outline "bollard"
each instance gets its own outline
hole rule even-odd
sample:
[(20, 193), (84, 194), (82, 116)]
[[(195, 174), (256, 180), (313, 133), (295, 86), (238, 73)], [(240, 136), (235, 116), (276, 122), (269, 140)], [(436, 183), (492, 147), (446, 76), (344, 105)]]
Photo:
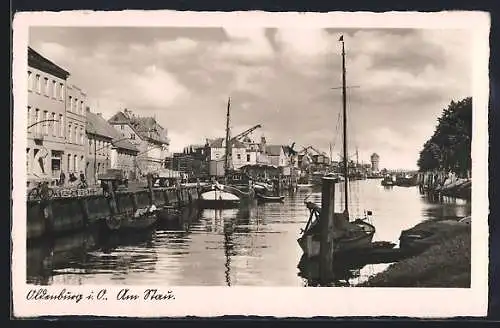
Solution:
[(320, 281), (322, 284), (326, 284), (332, 281), (333, 277), (333, 252), (334, 248), (333, 235), (333, 228), (334, 210), (335, 180), (332, 178), (322, 178), (322, 202), (320, 220), (320, 226), (321, 230), (320, 235)]

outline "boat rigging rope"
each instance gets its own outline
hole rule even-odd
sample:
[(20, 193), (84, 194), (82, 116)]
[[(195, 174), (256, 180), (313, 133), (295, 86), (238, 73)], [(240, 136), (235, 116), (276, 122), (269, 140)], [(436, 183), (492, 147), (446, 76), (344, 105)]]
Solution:
[(337, 116), (337, 122), (336, 124), (334, 137), (333, 142), (331, 147), (332, 151), (335, 147), (336, 142), (338, 137), (340, 124), (341, 120), (341, 115), (340, 110)]

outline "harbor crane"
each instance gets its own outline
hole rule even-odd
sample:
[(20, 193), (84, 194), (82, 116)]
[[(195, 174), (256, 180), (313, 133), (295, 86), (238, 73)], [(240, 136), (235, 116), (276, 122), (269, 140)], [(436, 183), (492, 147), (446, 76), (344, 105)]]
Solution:
[(240, 133), (232, 138), (231, 137), (231, 141), (240, 140), (242, 138), (243, 138), (251, 133), (257, 129), (263, 127), (259, 124), (258, 124), (254, 126), (244, 131), (245, 132)]

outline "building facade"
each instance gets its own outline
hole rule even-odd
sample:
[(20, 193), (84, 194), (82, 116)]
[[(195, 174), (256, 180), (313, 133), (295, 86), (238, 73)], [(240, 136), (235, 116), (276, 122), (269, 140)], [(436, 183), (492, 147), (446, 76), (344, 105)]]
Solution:
[(65, 152), (67, 135), (66, 124), (66, 108), (65, 104), (67, 79), (71, 74), (29, 47), (28, 52), (28, 68), (27, 72), (28, 86), (27, 129), (27, 136), (26, 163), (28, 176), (27, 181), (29, 187), (39, 181), (50, 181), (52, 185), (56, 183), (68, 162)]
[(86, 120), (87, 94), (75, 85), (67, 84), (66, 103), (66, 150), (65, 148), (66, 166), (64, 169), (67, 172), (73, 173), (78, 176), (81, 173), (85, 173), (86, 169), (86, 158), (85, 147), (87, 143), (86, 130)]
[(276, 166), (280, 167), (284, 167), (289, 165), (289, 160), (285, 153), (285, 151), (284, 146), (280, 145), (266, 145), (266, 153), (269, 159), (270, 164)]
[(157, 171), (165, 167), (165, 159), (169, 154), (169, 140), (167, 130), (160, 125), (154, 117), (143, 117), (137, 116), (127, 109), (125, 109), (112, 116), (108, 121), (123, 137), (128, 137), (130, 142), (139, 150), (136, 159), (138, 174), (143, 177), (148, 173)]
[(90, 185), (98, 182), (98, 175), (106, 173), (107, 169), (111, 168), (111, 150), (113, 137), (106, 125), (106, 120), (99, 114), (94, 114), (87, 108), (86, 119), (87, 117), (86, 126), (86, 130), (87, 142), (85, 146), (86, 159), (85, 170), (85, 174)]
[(112, 169), (118, 169), (122, 171), (129, 180), (137, 180), (137, 164), (136, 160), (139, 149), (127, 139), (123, 136), (103, 119), (103, 120), (107, 127), (113, 137), (112, 141), (112, 145), (110, 153), (110, 164)]

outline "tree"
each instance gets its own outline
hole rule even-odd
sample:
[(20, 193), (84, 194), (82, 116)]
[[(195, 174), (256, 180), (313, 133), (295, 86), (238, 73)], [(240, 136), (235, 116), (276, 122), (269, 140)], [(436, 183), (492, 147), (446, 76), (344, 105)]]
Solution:
[(424, 144), (417, 162), (420, 171), (439, 170), (451, 171), (464, 176), (471, 167), (471, 156), (472, 124), (472, 98), (468, 97), (458, 102), (452, 101), (448, 107), (444, 109), (442, 115), (438, 119), (438, 124), (431, 138)]

